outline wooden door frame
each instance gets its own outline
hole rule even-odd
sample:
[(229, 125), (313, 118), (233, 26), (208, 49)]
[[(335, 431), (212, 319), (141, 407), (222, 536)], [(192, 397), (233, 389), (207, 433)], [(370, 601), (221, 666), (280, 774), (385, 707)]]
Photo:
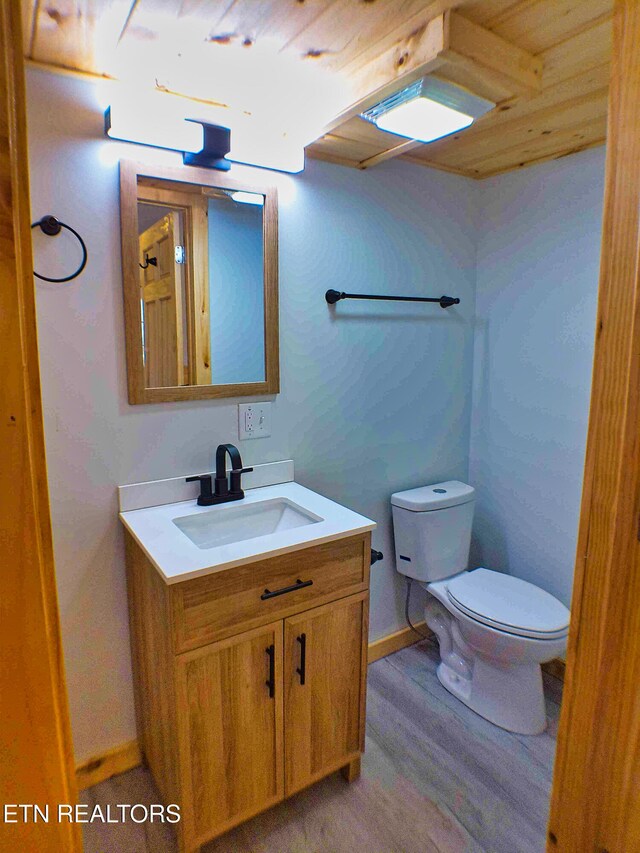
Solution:
[(636, 0), (616, 0), (614, 7), (613, 46), (609, 104), (604, 213), (594, 369), (565, 686), (558, 741), (547, 849), (567, 853), (629, 853), (640, 850), (640, 555), (640, 53), (640, 3)]
[(0, 598), (1, 649), (0, 690), (2, 696), (0, 804), (36, 804), (49, 807), (49, 821), (23, 822), (22, 812), (11, 812), (16, 822), (5, 823), (0, 815), (0, 851), (36, 850), (42, 853), (82, 850), (79, 824), (57, 823), (57, 804), (76, 804), (77, 792), (61, 647), (48, 497), (36, 327), (35, 300), (32, 260), (20, 0), (0, 3), (0, 263), (0, 390), (2, 438), (0, 472), (0, 514), (2, 518), (2, 591)]

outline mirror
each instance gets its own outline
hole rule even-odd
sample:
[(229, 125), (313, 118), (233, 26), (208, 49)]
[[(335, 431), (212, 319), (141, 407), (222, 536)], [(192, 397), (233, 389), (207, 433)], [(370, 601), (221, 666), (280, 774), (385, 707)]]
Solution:
[(155, 169), (153, 175), (137, 164), (121, 162), (121, 206), (124, 292), (129, 396), (130, 403), (156, 402), (275, 393), (279, 392), (277, 290), (277, 201), (275, 188), (239, 185), (225, 174), (201, 169)]

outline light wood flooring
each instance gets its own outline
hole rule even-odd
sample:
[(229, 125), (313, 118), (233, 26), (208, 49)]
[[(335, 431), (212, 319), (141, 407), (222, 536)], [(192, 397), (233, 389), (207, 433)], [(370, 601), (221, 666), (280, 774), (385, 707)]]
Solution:
[[(535, 737), (510, 734), (486, 722), (445, 691), (435, 676), (438, 648), (428, 640), (373, 663), (369, 668), (366, 753), (363, 759), (361, 779), (349, 786), (339, 775), (330, 777), (204, 847), (203, 853), (382, 853), (543, 853), (545, 846), (545, 833), (562, 684), (552, 676), (544, 675), (549, 723), (547, 732)], [(161, 824), (95, 824), (85, 825), (85, 853), (172, 853), (177, 849), (171, 830)], [(159, 799), (148, 771), (139, 767), (82, 792), (87, 804), (154, 803)]]

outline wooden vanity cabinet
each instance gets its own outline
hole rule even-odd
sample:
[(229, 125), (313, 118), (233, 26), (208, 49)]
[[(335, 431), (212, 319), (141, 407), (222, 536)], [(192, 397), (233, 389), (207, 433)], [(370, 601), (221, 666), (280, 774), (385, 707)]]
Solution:
[(278, 688), (282, 681), (282, 622), (279, 621), (179, 656), (176, 661), (178, 720), (178, 732), (181, 760), (183, 821), (193, 826), (192, 836), (198, 839), (210, 838), (222, 829), (234, 824), (279, 801), (284, 796), (283, 771), (282, 690)]
[[(370, 534), (354, 536), (168, 586), (134, 540), (126, 534), (130, 616), (138, 730), (142, 751), (164, 800), (181, 806), (178, 840), (182, 851), (194, 851), (207, 841), (340, 768), (349, 781), (357, 778), (364, 741), (366, 683)], [(263, 594), (291, 587), (293, 591), (265, 598)]]
[(364, 721), (365, 711), (368, 593), (361, 593), (287, 618), (284, 622), (284, 679), (285, 789), (288, 796), (358, 757), (364, 749)]

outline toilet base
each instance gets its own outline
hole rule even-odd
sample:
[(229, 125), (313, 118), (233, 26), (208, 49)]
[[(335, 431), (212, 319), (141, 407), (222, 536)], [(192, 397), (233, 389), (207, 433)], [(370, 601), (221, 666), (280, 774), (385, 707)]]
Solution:
[[(546, 727), (546, 714), (540, 660), (551, 659), (544, 654), (535, 656), (532, 652), (532, 648), (539, 652), (538, 642), (497, 633), (487, 626), (471, 624), (469, 620), (458, 622), (435, 597), (429, 597), (425, 607), (425, 621), (438, 638), (441, 661), (437, 670), (438, 679), (449, 692), (481, 716), (498, 726), (515, 733), (533, 735), (542, 733)], [(552, 658), (557, 649), (553, 645), (550, 650)]]
[(442, 661), (437, 668), (437, 675), (440, 682), (449, 692), (478, 714), (494, 724), (511, 732), (528, 735), (535, 735), (543, 732), (547, 725), (541, 671), (539, 664), (529, 664), (513, 666), (498, 666), (476, 657), (472, 665), (472, 674), (470, 678), (462, 677)]

